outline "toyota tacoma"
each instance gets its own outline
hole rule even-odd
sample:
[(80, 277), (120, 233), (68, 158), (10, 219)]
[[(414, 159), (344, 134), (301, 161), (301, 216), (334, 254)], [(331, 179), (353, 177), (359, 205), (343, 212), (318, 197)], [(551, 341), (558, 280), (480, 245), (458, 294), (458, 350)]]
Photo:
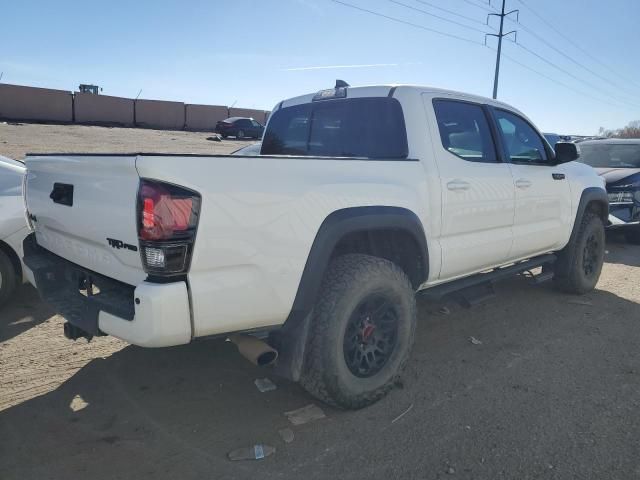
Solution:
[[(342, 408), (359, 408), (375, 402), (390, 390), (408, 361), (416, 326), (416, 291), (435, 298), (458, 293), (469, 296), (501, 277), (535, 270), (541, 280), (553, 280), (562, 290), (580, 295), (595, 288), (603, 263), (608, 200), (603, 181), (590, 166), (575, 162), (580, 152), (575, 144), (558, 142), (553, 149), (525, 115), (507, 104), (476, 96), (428, 87), (398, 85), (354, 87), (338, 82), (336, 87), (282, 101), (275, 106), (265, 131), (259, 156), (132, 154), (28, 154), (25, 188), (27, 214), (33, 233), (24, 241), (25, 272), (45, 300), (67, 319), (65, 334), (72, 339), (108, 334), (145, 348), (188, 344), (196, 339), (215, 336), (252, 339), (245, 352), (264, 341), (272, 353), (277, 351), (276, 372), (301, 383), (315, 397)], [(267, 364), (276, 355), (256, 356), (253, 360)]]

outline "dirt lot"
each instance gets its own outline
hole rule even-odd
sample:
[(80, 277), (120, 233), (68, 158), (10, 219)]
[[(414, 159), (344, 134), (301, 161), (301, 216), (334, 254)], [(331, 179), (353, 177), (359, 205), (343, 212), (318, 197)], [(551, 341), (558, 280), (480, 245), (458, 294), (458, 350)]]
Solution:
[(206, 132), (166, 131), (160, 130), (72, 125), (56, 125), (1, 122), (0, 127), (0, 154), (15, 159), (24, 159), (26, 153), (44, 153), (49, 152), (72, 153), (120, 153), (137, 152), (227, 154), (237, 149), (250, 144), (256, 140), (226, 140), (219, 142), (205, 140), (213, 134)]
[[(41, 303), (32, 287), (23, 287), (8, 308), (0, 312), (0, 479), (73, 479), (334, 478), (466, 478), (470, 479), (581, 478), (630, 479), (640, 477), (640, 307), (640, 248), (610, 237), (604, 271), (596, 291), (580, 298), (557, 293), (550, 285), (532, 286), (522, 276), (499, 284), (497, 297), (470, 310), (448, 303), (449, 313), (439, 312), (440, 306), (419, 301), (419, 324), (415, 348), (402, 384), (377, 405), (355, 412), (342, 412), (322, 405), (328, 417), (296, 428), (293, 442), (285, 445), (276, 432), (289, 424), (283, 413), (314, 401), (296, 385), (271, 376), (278, 390), (260, 394), (252, 382), (270, 373), (251, 366), (227, 342), (205, 341), (182, 347), (151, 350), (134, 347), (108, 337), (72, 343), (62, 336), (62, 320)], [(121, 139), (131, 134), (134, 144), (175, 145), (165, 137), (196, 144), (205, 134), (124, 130), (120, 139), (113, 128), (28, 126), (33, 135), (41, 131), (55, 138), (56, 147), (7, 125), (0, 128), (0, 153), (19, 157), (27, 150), (86, 150), (95, 143), (93, 150), (133, 149)], [(263, 441), (278, 448), (276, 454), (261, 462), (229, 462), (225, 456), (230, 449)], [(203, 141), (203, 149), (229, 146)], [(483, 343), (475, 346), (468, 340), (472, 335)]]

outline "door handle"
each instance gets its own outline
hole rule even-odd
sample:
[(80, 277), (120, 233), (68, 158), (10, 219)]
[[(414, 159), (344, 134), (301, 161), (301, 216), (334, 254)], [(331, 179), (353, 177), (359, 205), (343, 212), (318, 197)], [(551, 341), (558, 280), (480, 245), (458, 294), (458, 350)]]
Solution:
[(515, 183), (516, 187), (522, 189), (528, 188), (531, 187), (532, 183), (532, 182), (526, 179), (518, 179)]
[(565, 178), (565, 174), (563, 173), (552, 173), (552, 178), (555, 180), (564, 180)]
[(452, 191), (464, 191), (469, 189), (470, 188), (470, 184), (468, 182), (460, 180), (453, 180), (447, 183), (447, 188)]

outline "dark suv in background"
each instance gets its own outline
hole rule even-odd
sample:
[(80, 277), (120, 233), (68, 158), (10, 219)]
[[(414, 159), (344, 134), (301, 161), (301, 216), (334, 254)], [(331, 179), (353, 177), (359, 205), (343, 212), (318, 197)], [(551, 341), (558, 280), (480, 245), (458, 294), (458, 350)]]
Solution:
[(233, 136), (239, 139), (247, 137), (256, 138), (256, 139), (261, 138), (264, 130), (264, 126), (252, 118), (240, 117), (230, 117), (225, 120), (217, 122), (215, 132), (220, 134), (223, 138), (227, 138), (229, 136)]
[(608, 227), (612, 229), (621, 229), (631, 243), (640, 244), (640, 139), (605, 139), (601, 140), (591, 140), (580, 142), (579, 146), (581, 154), (578, 160), (591, 166), (605, 179), (609, 199), (610, 211)]

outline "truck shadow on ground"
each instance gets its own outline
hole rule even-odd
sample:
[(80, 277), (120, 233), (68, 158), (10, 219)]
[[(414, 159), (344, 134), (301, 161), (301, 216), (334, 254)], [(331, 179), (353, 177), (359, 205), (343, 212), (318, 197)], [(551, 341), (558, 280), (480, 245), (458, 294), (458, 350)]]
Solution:
[(41, 323), (55, 314), (48, 306), (41, 301), (36, 289), (29, 285), (23, 285), (16, 290), (12, 299), (0, 311), (0, 343), (8, 340)]
[[(296, 478), (412, 478), (455, 465), (461, 477), (496, 478), (506, 470), (516, 477), (545, 473), (538, 460), (520, 455), (532, 449), (531, 430), (536, 434), (535, 458), (572, 465), (573, 473), (615, 475), (627, 469), (639, 441), (628, 441), (627, 432), (640, 439), (638, 422), (626, 413), (640, 393), (640, 362), (636, 352), (640, 340), (638, 304), (599, 289), (580, 299), (592, 305), (570, 303), (574, 297), (562, 295), (545, 286), (533, 287), (520, 277), (498, 285), (498, 297), (469, 311), (453, 304), (446, 309), (418, 300), (420, 320), (413, 354), (402, 383), (383, 401), (357, 412), (342, 412), (323, 405), (328, 418), (298, 427), (291, 427), (282, 413), (315, 401), (297, 385), (271, 376), (268, 370), (253, 367), (237, 354), (233, 345), (223, 341), (203, 341), (179, 348), (146, 349), (129, 346), (107, 358), (95, 358), (54, 391), (0, 412), (0, 436), (3, 440), (0, 471), (1, 479), (90, 478)], [(580, 451), (562, 451), (567, 435), (591, 435), (617, 446), (610, 463), (596, 465), (594, 445), (582, 442)], [(224, 457), (229, 450), (258, 442), (275, 445), (277, 454), (261, 462), (230, 462)], [(260, 394), (252, 382), (267, 375), (279, 386), (275, 391)], [(295, 440), (286, 446), (276, 432), (286, 427), (295, 429)], [(471, 336), (483, 343), (470, 343)]]

